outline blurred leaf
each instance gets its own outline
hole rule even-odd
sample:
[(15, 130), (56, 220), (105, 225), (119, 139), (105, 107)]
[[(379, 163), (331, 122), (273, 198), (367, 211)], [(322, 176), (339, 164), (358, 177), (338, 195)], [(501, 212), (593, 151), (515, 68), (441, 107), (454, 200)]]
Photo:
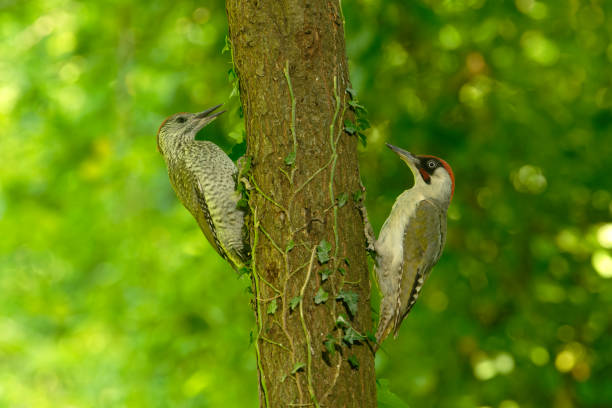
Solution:
[(331, 249), (331, 244), (324, 239), (321, 241), (317, 247), (317, 256), (319, 263), (323, 264), (328, 262), (330, 258), (329, 253)]
[(319, 289), (316, 294), (314, 300), (315, 304), (319, 304), (324, 303), (328, 300), (329, 296), (329, 292), (328, 294), (323, 288), (319, 288)]
[(349, 134), (352, 135), (354, 135), (357, 131), (358, 130), (356, 125), (351, 121), (347, 119), (344, 123), (344, 131)]
[(290, 309), (293, 310), (298, 306), (302, 299), (302, 297), (300, 296), (296, 296), (290, 300)]
[(338, 197), (338, 207), (341, 208), (345, 205), (348, 199), (348, 193), (344, 192), (345, 193), (341, 193)]
[(341, 300), (344, 302), (352, 316), (356, 315), (358, 308), (358, 293), (351, 291), (347, 291), (341, 290), (336, 298), (337, 300)]
[(301, 362), (296, 362), (291, 372), (291, 375), (293, 375), (297, 373), (298, 371), (302, 371), (306, 365), (305, 363)]
[(284, 160), (286, 165), (293, 165), (295, 162), (296, 157), (296, 153), (295, 151), (291, 151)]
[(277, 311), (277, 303), (276, 298), (269, 303), (267, 310), (267, 314), (272, 315)]
[(352, 328), (352, 326), (347, 327), (345, 330), (343, 338), (343, 341), (350, 345), (352, 345), (356, 342), (362, 341), (366, 338), (360, 334)]
[(326, 350), (333, 356), (335, 353), (335, 347), (337, 343), (335, 338), (332, 335), (328, 334), (324, 343)]
[(319, 271), (319, 272), (321, 275), (321, 281), (324, 282), (326, 281), (333, 272), (328, 268), (324, 268), (324, 269)]
[(352, 368), (354, 369), (358, 369), (359, 367), (359, 363), (356, 356), (353, 353), (347, 360), (351, 367)]

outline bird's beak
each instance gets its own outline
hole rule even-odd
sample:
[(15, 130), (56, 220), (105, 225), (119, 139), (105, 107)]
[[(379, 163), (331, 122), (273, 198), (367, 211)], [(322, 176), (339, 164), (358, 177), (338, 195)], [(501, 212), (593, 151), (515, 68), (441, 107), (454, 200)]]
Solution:
[(197, 130), (201, 129), (216, 119), (217, 117), (226, 112), (225, 110), (214, 113), (213, 112), (223, 105), (219, 104), (202, 112), (195, 114), (195, 118), (198, 122), (196, 126)]
[(418, 168), (420, 163), (419, 159), (409, 152), (405, 150), (395, 146), (387, 143), (386, 146), (395, 152), (411, 169), (415, 175), (418, 173)]

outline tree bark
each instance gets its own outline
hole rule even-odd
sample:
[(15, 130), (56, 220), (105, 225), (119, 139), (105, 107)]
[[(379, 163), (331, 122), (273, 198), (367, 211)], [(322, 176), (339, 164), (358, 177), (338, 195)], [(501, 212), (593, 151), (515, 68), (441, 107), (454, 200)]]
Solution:
[(373, 352), (370, 344), (359, 336), (371, 333), (370, 286), (362, 219), (358, 209), (360, 192), (356, 137), (344, 132), (345, 119), (351, 119), (348, 69), (345, 51), (343, 18), (339, 0), (226, 0), (234, 66), (238, 76), (247, 137), (247, 155), (253, 163), (248, 174), (250, 218), (249, 224), (252, 253), (251, 271), (257, 326), (255, 338), (260, 389), (260, 407), (308, 406), (325, 407), (376, 407), (376, 393)]

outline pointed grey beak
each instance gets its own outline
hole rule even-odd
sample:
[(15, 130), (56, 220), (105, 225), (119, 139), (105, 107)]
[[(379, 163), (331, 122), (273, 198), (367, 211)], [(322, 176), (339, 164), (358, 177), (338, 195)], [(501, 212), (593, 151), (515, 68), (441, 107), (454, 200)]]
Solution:
[(201, 129), (217, 118), (217, 117), (226, 112), (225, 110), (214, 113), (213, 112), (223, 105), (219, 104), (202, 112), (195, 114), (195, 119), (200, 121), (196, 126), (199, 131)]
[(419, 159), (409, 152), (405, 150), (390, 144), (386, 143), (386, 146), (395, 152), (403, 160), (408, 164), (412, 164), (418, 166), (420, 162), (419, 163)]

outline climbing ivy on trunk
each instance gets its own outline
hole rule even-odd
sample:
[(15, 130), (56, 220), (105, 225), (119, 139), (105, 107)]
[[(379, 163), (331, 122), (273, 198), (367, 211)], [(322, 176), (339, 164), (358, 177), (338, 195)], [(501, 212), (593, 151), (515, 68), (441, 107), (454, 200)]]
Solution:
[(359, 209), (363, 197), (358, 168), (357, 143), (363, 135), (354, 128), (361, 109), (350, 86), (345, 47), (343, 14), (338, 0), (226, 0), (234, 71), (237, 76), (246, 129), (247, 157), (241, 178), (250, 211), (248, 224), (252, 251), (251, 273), (257, 326), (254, 337), (259, 377), (260, 403), (262, 407), (312, 406), (317, 407), (376, 407), (376, 390), (373, 354), (369, 336), (372, 331), (370, 304), (370, 284), (362, 219)]

